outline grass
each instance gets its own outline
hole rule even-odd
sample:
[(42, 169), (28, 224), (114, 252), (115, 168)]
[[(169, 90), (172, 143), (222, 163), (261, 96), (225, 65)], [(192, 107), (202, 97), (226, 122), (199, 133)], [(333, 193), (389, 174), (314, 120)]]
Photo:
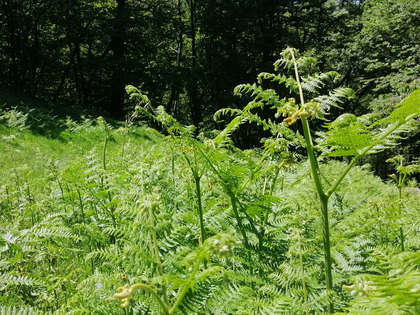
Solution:
[[(59, 169), (63, 169), (73, 160), (82, 158), (91, 152), (100, 153), (103, 147), (104, 131), (95, 118), (82, 116), (74, 120), (61, 112), (58, 116), (47, 110), (47, 104), (23, 95), (19, 95), (0, 88), (0, 105), (5, 110), (0, 111), (0, 160), (0, 170), (4, 183), (9, 182), (20, 170), (30, 170), (31, 179), (41, 178), (46, 175), (49, 166), (53, 161)], [(112, 156), (122, 150), (123, 144), (131, 144), (143, 149), (159, 141), (159, 137), (152, 133), (145, 127), (131, 127), (130, 132), (124, 135), (123, 127), (111, 127), (111, 135), (107, 149)], [(21, 118), (21, 122), (15, 122)]]

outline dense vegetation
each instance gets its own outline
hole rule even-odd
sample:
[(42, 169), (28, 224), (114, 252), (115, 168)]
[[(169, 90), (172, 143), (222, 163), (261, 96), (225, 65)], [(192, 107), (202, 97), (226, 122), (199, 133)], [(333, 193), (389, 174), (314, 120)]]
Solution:
[(415, 0), (365, 1), (181, 0), (0, 0), (0, 216), (0, 314), (393, 314), (420, 314), (420, 158), (420, 2)]
[[(126, 88), (132, 102), (137, 104), (136, 109), (123, 124), (112, 126), (101, 117), (94, 119), (84, 118), (79, 124), (69, 118), (54, 121), (61, 129), (54, 139), (32, 134), (30, 127), (53, 118), (35, 110), (26, 114), (15, 109), (2, 112), (2, 168), (5, 175), (1, 191), (1, 212), (3, 220), (0, 233), (1, 255), (1, 312), (7, 314), (317, 314), (417, 314), (420, 310), (419, 194), (417, 182), (409, 177), (420, 170), (419, 164), (408, 164), (400, 154), (389, 161), (396, 170), (386, 184), (370, 173), (368, 164), (355, 166), (364, 156), (397, 146), (400, 139), (419, 130), (420, 90), (415, 91), (388, 115), (369, 114), (358, 117), (348, 113), (342, 114), (315, 137), (309, 126), (328, 117), (329, 111), (356, 96), (350, 88), (333, 88), (341, 77), (335, 72), (319, 73), (314, 58), (302, 56), (290, 47), (275, 64), (276, 73), (261, 72), (255, 84), (242, 84), (235, 89), (236, 94), (252, 96), (244, 109), (223, 108), (215, 115), (218, 120), (232, 116), (225, 129), (214, 136), (202, 132), (197, 138), (194, 126), (185, 127), (166, 112), (163, 106), (155, 108), (148, 97), (132, 85)], [(230, 138), (245, 124), (255, 124), (266, 131), (262, 149), (238, 150)], [(136, 121), (141, 117), (154, 120), (164, 134), (137, 126)], [(271, 108), (274, 116), (265, 118), (260, 116), (259, 108)], [(293, 127), (298, 123), (303, 125), (303, 134)], [(339, 162), (336, 157), (350, 157), (349, 162)]]

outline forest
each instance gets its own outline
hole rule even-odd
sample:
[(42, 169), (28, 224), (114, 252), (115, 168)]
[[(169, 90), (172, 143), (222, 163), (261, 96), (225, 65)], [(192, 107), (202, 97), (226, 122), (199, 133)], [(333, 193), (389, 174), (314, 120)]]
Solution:
[(0, 314), (55, 314), (221, 314), (231, 315), (307, 314), (420, 314), (420, 2), (416, 0), (315, 0), (311, 1), (259, 0), (0, 0)]

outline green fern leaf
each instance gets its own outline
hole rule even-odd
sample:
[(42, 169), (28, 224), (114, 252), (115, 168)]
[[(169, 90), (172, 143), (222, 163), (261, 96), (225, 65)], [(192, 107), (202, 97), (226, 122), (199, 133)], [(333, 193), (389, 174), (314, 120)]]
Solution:
[[(360, 156), (367, 154), (376, 153), (385, 149), (396, 145), (400, 134), (412, 130), (413, 126), (408, 123), (420, 115), (420, 89), (414, 92), (405, 100), (386, 118), (374, 123), (369, 126), (364, 126), (365, 118), (361, 119), (351, 114), (344, 114), (328, 125), (329, 130), (325, 133), (319, 134), (320, 138), (316, 140), (324, 153), (330, 156)], [(378, 130), (378, 128), (385, 125), (386, 127)]]
[(0, 284), (7, 285), (17, 285), (36, 286), (43, 285), (42, 282), (36, 279), (30, 278), (28, 276), (20, 275), (19, 276), (3, 273), (1, 274), (0, 275)]
[(47, 313), (40, 311), (28, 306), (0, 306), (0, 315), (38, 315), (47, 314)]
[(390, 124), (397, 123), (402, 124), (413, 118), (415, 118), (420, 115), (420, 89), (411, 93), (411, 95), (398, 105), (396, 110), (395, 110), (386, 118), (381, 120), (373, 125), (382, 124)]

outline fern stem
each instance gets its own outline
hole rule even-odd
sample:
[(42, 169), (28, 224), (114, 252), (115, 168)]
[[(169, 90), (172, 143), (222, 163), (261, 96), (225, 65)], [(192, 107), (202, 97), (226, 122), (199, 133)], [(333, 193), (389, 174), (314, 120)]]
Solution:
[(59, 186), (61, 194), (63, 201), (65, 201), (65, 197), (63, 188), (61, 182), (58, 177), (58, 174), (57, 177), (57, 182)]
[[(400, 173), (398, 186), (399, 194), (398, 206), (399, 212), (399, 216), (401, 219), (402, 215), (402, 190), (407, 174), (405, 174), (402, 177)], [(401, 225), (399, 228), (400, 239), (401, 251), (403, 252), (405, 251), (404, 242), (404, 235), (403, 228)]]
[(303, 260), (303, 256), (302, 252), (303, 250), (301, 242), (301, 236), (299, 233), (299, 240), (298, 244), (299, 250), (299, 257), (301, 268), (301, 277), (302, 285), (304, 293), (305, 305), (305, 313), (308, 315), (309, 315), (308, 297), (308, 293), (305, 280), (305, 272)]
[[(327, 291), (333, 291), (332, 267), (332, 263), (330, 245), (330, 230), (329, 226), (328, 207), (328, 197), (324, 196), (320, 196), (321, 204), (322, 219), (323, 227), (323, 232), (324, 254), (325, 265), (326, 285)], [(334, 313), (334, 307), (331, 301), (328, 306), (328, 314)]]
[[(264, 196), (266, 191), (268, 181), (268, 177), (267, 176), (264, 180), (262, 191), (262, 195)], [(269, 166), (270, 167), (271, 165), (271, 160)]]
[(178, 308), (182, 301), (186, 293), (187, 293), (191, 286), (191, 283), (193, 283), (192, 279), (193, 280), (197, 272), (202, 261), (203, 260), (198, 260), (194, 266), (193, 271), (192, 271), (190, 276), (188, 279), (188, 285), (185, 285), (179, 293), (178, 293), (176, 301), (170, 309), (168, 313), (170, 315), (174, 314)]
[(330, 187), (326, 193), (327, 196), (330, 197), (332, 193), (333, 193), (344, 178), (354, 165), (358, 162), (361, 157), (361, 155), (357, 155), (359, 156), (355, 156), (352, 160), (343, 171), (340, 175), (337, 180), (335, 180), (334, 184)]
[[(151, 227), (151, 235), (152, 249), (153, 249), (152, 253), (155, 257), (155, 261), (157, 265), (157, 272), (159, 276), (163, 277), (164, 275), (162, 266), (162, 262), (159, 254), (159, 250), (156, 231), (156, 227), (154, 217), (155, 204), (152, 204), (148, 206), (149, 214), (149, 223)], [(162, 293), (164, 301), (166, 305), (170, 305), (167, 299), (167, 295), (165, 286), (163, 284), (162, 289)]]
[(201, 242), (199, 243), (203, 244), (206, 238), (205, 233), (203, 215), (202, 199), (201, 192), (201, 176), (198, 171), (196, 167), (197, 163), (193, 164), (191, 162), (187, 155), (183, 152), (184, 157), (186, 160), (191, 170), (195, 184), (196, 191), (197, 205), (197, 209), (199, 217), (200, 226), (201, 238)]
[(105, 170), (107, 169), (106, 160), (106, 155), (107, 147), (109, 139), (109, 131), (107, 126), (105, 126), (105, 135), (103, 149), (102, 155), (103, 161), (103, 169)]
[[(325, 195), (320, 178), (320, 172), (317, 160), (315, 156), (314, 147), (312, 138), (308, 122), (306, 117), (301, 117), (307, 152), (310, 163), (313, 179), (315, 183), (317, 191), (320, 197)], [(299, 90), (300, 99), (301, 103), (301, 107), (303, 107), (305, 103), (304, 99), (302, 86), (300, 80), (297, 63), (292, 48), (291, 50), (292, 60), (294, 65), (295, 75), (296, 80)]]
[(247, 250), (249, 251), (250, 249), (248, 238), (242, 224), (242, 219), (239, 214), (237, 204), (237, 200), (235, 194), (229, 190), (228, 193), (229, 196), (231, 200), (232, 209), (234, 213), (234, 215), (238, 223), (242, 236), (243, 236), (244, 244)]
[(201, 178), (196, 172), (194, 175), (194, 178), (196, 190), (197, 203), (199, 219), (200, 223), (201, 237), (201, 244), (203, 244), (206, 238), (204, 226), (203, 213), (202, 203), (201, 192), (201, 186), (200, 184)]
[(403, 228), (401, 225), (399, 229), (400, 235), (400, 239), (401, 251), (403, 252), (405, 251), (404, 242), (404, 235)]
[[(269, 195), (272, 196), (273, 194), (274, 189), (277, 182), (278, 177), (282, 164), (283, 166), (283, 161), (280, 165), (281, 166), (276, 167), (276, 171), (272, 182), (270, 188)], [(268, 222), (270, 211), (269, 209), (266, 209), (264, 217), (263, 226), (265, 226)], [(283, 187), (281, 187), (281, 190), (283, 190)], [(284, 180), (284, 179), (285, 178), (281, 179)], [(283, 180), (282, 183), (283, 185)]]
[(174, 188), (175, 188), (175, 158), (173, 144), (171, 147), (171, 166), (172, 176), (172, 180)]
[(304, 105), (305, 104), (304, 99), (302, 86), (300, 82), (299, 72), (298, 71), (298, 67), (293, 50), (294, 49), (290, 49), (290, 52), (292, 57), (292, 61), (294, 65), (295, 76), (299, 91), (300, 98), (301, 104), (302, 105)]
[(84, 210), (84, 206), (81, 194), (79, 189), (76, 186), (76, 190), (78, 195), (80, 210), (81, 210), (82, 220), (83, 224), (85, 224), (85, 217)]
[[(240, 191), (243, 191), (249, 183), (251, 180), (253, 176), (260, 168), (262, 164), (265, 160), (269, 154), (270, 152), (267, 150), (263, 156), (258, 163), (257, 166), (253, 169), (252, 174), (242, 186)], [(270, 160), (270, 164), (271, 166), (271, 162)], [(265, 191), (265, 186), (264, 189)]]
[(154, 289), (147, 285), (142, 283), (138, 283), (131, 286), (132, 291), (133, 290), (139, 288), (141, 288), (151, 293), (151, 294), (156, 300), (162, 309), (164, 313), (165, 314), (169, 315), (170, 313), (168, 310), (168, 309), (162, 300), (155, 291)]
[[(323, 226), (323, 239), (324, 251), (326, 286), (327, 291), (331, 291), (333, 289), (332, 280), (332, 265), (330, 249), (330, 234), (328, 212), (328, 203), (329, 195), (325, 194), (321, 183), (319, 166), (315, 155), (313, 142), (308, 122), (306, 117), (301, 117), (307, 152), (312, 174), (312, 176), (320, 200)], [(292, 59), (294, 66), (296, 80), (299, 90), (301, 106), (305, 105), (303, 91), (300, 81), (297, 62), (296, 62), (293, 50), (291, 50)], [(332, 301), (328, 305), (328, 314), (332, 314), (334, 311), (334, 307)]]
[(302, 122), (303, 128), (306, 146), (308, 157), (310, 164), (312, 176), (317, 190), (318, 195), (321, 197), (326, 197), (328, 201), (329, 195), (325, 194), (321, 181), (320, 177), (320, 173), (319, 166), (317, 160), (315, 156), (314, 147), (310, 130), (308, 122), (306, 118), (304, 117), (301, 118)]
[[(201, 239), (200, 244), (203, 244), (206, 238), (204, 225), (203, 212), (202, 202), (201, 189), (201, 176), (197, 170), (196, 164), (197, 165), (196, 157), (194, 154), (195, 158), (195, 164), (192, 164), (185, 152), (183, 152), (184, 157), (186, 160), (191, 170), (195, 184), (196, 191), (197, 205), (197, 210), (199, 218), (200, 228)], [(207, 268), (207, 262), (208, 261), (204, 260), (204, 267)]]

